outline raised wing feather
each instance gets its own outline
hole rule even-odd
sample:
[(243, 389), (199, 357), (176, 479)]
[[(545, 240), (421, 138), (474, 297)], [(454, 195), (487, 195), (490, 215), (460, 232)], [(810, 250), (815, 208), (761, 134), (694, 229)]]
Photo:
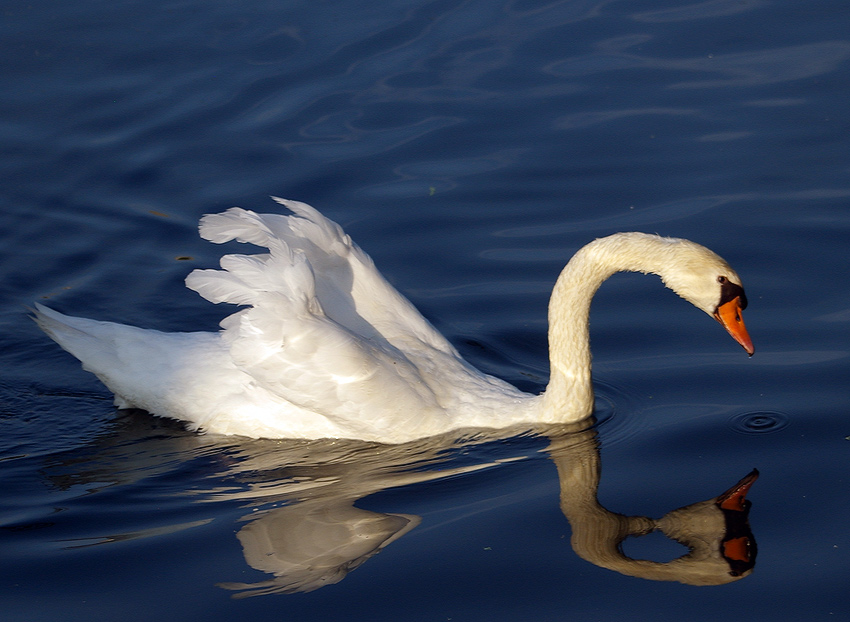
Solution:
[[(235, 240), (269, 248), (271, 256), (286, 256), (302, 254), (318, 279), (313, 279), (312, 290), (327, 316), (356, 333), (370, 339), (379, 338), (403, 349), (414, 339), (445, 353), (457, 356), (456, 350), (418, 311), (413, 305), (384, 279), (368, 255), (360, 249), (338, 225), (307, 204), (273, 197), (275, 201), (289, 208), (296, 215), (261, 214), (235, 207), (223, 213), (204, 216), (200, 226), (201, 237), (217, 243)], [(297, 284), (307, 286), (303, 280)], [(281, 278), (276, 275), (268, 278)]]
[[(251, 307), (226, 318), (222, 323), (234, 363), (253, 378), (258, 385), (292, 403), (347, 425), (381, 426), (379, 411), (391, 412), (396, 419), (400, 413), (437, 413), (443, 409), (423, 373), (434, 374), (434, 358), (460, 360), (451, 345), (377, 272), (370, 258), (345, 235), (340, 227), (303, 203), (277, 200), (295, 212), (295, 216), (260, 214), (238, 208), (202, 218), (201, 237), (219, 243), (235, 239), (265, 247), (270, 252), (256, 255), (225, 255), (221, 261), (222, 270), (196, 270), (187, 277), (186, 284), (212, 302), (225, 302)], [(357, 416), (364, 411), (373, 413), (368, 419)]]

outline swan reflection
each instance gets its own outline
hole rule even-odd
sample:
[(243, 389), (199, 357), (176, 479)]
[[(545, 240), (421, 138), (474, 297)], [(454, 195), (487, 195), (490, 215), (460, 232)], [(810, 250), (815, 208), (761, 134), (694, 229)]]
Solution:
[[(446, 468), (446, 459), (463, 446), (447, 438), (433, 438), (399, 446), (381, 446), (355, 442), (312, 442), (298, 444), (296, 451), (304, 460), (296, 460), (284, 479), (271, 484), (267, 478), (257, 479), (241, 490), (219, 491), (219, 495), (286, 503), (281, 507), (251, 512), (237, 535), (248, 566), (272, 576), (267, 580), (255, 583), (221, 583), (223, 588), (235, 591), (235, 597), (282, 593), (308, 592), (341, 581), (347, 574), (419, 525), (420, 517), (407, 514), (381, 513), (354, 507), (357, 500), (385, 489), (435, 480), (504, 464), (505, 460)], [(601, 470), (596, 430), (575, 428), (554, 434), (548, 429), (549, 444), (544, 450), (556, 465), (560, 484), (560, 506), (572, 529), (571, 545), (577, 555), (593, 564), (630, 576), (695, 585), (716, 585), (736, 581), (752, 573), (757, 547), (748, 524), (749, 502), (745, 498), (758, 473), (754, 470), (722, 494), (672, 511), (658, 520), (642, 516), (626, 516), (607, 510), (596, 499)], [(666, 563), (631, 558), (622, 551), (622, 542), (628, 537), (645, 535), (656, 530), (689, 548), (687, 554)], [(238, 462), (238, 470), (254, 477), (290, 451), (274, 456), (243, 456)], [(480, 435), (472, 440), (476, 444), (498, 439)]]
[[(100, 435), (87, 446), (50, 459), (44, 471), (53, 486), (64, 491), (82, 488), (87, 496), (120, 485), (131, 500), (138, 484), (150, 492), (150, 478), (156, 478), (160, 499), (191, 496), (193, 521), (186, 522), (188, 507), (171, 516), (140, 518), (129, 532), (108, 531), (107, 523), (80, 522), (87, 528), (61, 534), (64, 549), (109, 545), (137, 538), (157, 537), (221, 521), (235, 521), (246, 565), (267, 575), (265, 581), (233, 583), (242, 572), (220, 570), (220, 586), (239, 598), (277, 593), (307, 592), (342, 581), (347, 574), (428, 520), (407, 513), (374, 511), (357, 507), (358, 502), (383, 491), (467, 475), (545, 456), (555, 464), (559, 483), (561, 509), (572, 529), (571, 546), (577, 555), (588, 562), (625, 575), (695, 585), (716, 585), (738, 580), (752, 573), (757, 549), (747, 521), (750, 503), (745, 498), (757, 475), (755, 470), (719, 496), (671, 511), (659, 519), (618, 514), (598, 502), (601, 465), (596, 429), (582, 423), (534, 430), (468, 431), (460, 438), (454, 434), (397, 445), (384, 445), (363, 441), (287, 441), (236, 439), (190, 433), (125, 410), (110, 433)], [(658, 532), (688, 548), (685, 554), (667, 563), (634, 558), (623, 552), (624, 539)], [(122, 508), (122, 515), (132, 511), (132, 505)], [(369, 500), (372, 508), (381, 498)]]

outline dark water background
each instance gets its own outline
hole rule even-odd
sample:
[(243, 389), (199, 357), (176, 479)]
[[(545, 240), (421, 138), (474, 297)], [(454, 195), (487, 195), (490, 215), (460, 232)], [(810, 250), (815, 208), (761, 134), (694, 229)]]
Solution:
[[(4, 6), (0, 52), (0, 323), (0, 606), (5, 620), (465, 620), (718, 620), (850, 620), (848, 353), (850, 213), (850, 5), (842, 1), (711, 0), (690, 4), (668, 1), (267, 1), (35, 2)], [(233, 206), (273, 210), (268, 194), (307, 201), (341, 223), (386, 274), (473, 363), (530, 391), (540, 391), (548, 378), (544, 310), (557, 272), (577, 248), (597, 236), (633, 229), (695, 239), (722, 254), (742, 275), (751, 301), (745, 317), (758, 352), (749, 360), (715, 323), (642, 275), (618, 275), (602, 288), (591, 312), (602, 470), (599, 501), (613, 512), (653, 516), (718, 494), (755, 466), (763, 473), (750, 494), (759, 557), (754, 574), (726, 587), (695, 587), (623, 576), (581, 560), (569, 548), (570, 527), (558, 506), (559, 479), (543, 438), (527, 436), (444, 451), (246, 441), (195, 435), (141, 413), (116, 413), (106, 390), (34, 327), (23, 308), (38, 299), (69, 313), (168, 330), (212, 330), (228, 310), (208, 304), (181, 284), (192, 267), (213, 267), (222, 249), (196, 237), (198, 216)], [(422, 523), (336, 583), (308, 593), (237, 598), (219, 583), (258, 583), (271, 577), (247, 562), (237, 534), (255, 515), (354, 498), (363, 511), (421, 516)], [(651, 539), (633, 550), (636, 556), (676, 557), (685, 550)]]

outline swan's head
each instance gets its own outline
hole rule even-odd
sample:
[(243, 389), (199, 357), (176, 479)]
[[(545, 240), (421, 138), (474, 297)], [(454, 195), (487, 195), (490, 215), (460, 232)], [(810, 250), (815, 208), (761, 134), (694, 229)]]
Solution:
[(665, 245), (661, 266), (658, 271), (664, 283), (679, 295), (718, 320), (735, 340), (752, 356), (754, 349), (742, 318), (742, 311), (747, 307), (747, 300), (740, 278), (727, 262), (709, 249), (688, 240), (661, 238)]

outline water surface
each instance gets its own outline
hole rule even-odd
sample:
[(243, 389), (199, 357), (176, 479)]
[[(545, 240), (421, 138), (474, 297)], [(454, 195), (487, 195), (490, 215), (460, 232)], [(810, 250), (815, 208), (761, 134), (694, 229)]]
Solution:
[[(251, 615), (284, 620), (617, 620), (713, 620), (724, 610), (752, 620), (847, 618), (847, 573), (848, 344), (850, 339), (847, 103), (850, 65), (850, 9), (835, 1), (579, 2), (390, 1), (370, 8), (348, 2), (187, 2), (27, 3), (6, 10), (0, 56), (0, 237), (2, 376), (0, 380), (0, 551), (0, 598), (6, 619), (225, 620)], [(719, 494), (757, 466), (750, 522), (759, 549), (754, 573), (726, 586), (701, 587), (637, 578), (585, 561), (569, 545), (574, 528), (560, 504), (565, 468), (550, 446), (565, 431), (548, 430), (384, 448), (354, 443), (282, 443), (197, 435), (142, 413), (116, 412), (107, 391), (27, 320), (25, 307), (37, 299), (65, 312), (166, 330), (211, 330), (231, 310), (210, 305), (182, 286), (192, 268), (214, 266), (222, 249), (196, 237), (198, 216), (233, 206), (274, 210), (269, 193), (306, 201), (342, 224), (396, 286), (476, 365), (529, 391), (541, 391), (548, 378), (544, 308), (562, 264), (586, 241), (615, 231), (638, 230), (694, 239), (724, 255), (743, 277), (750, 302), (745, 318), (758, 351), (750, 360), (719, 326), (644, 275), (617, 275), (600, 290), (591, 314), (599, 425), (572, 438), (568, 464), (595, 464), (602, 476), (595, 490), (591, 470), (570, 480), (570, 498), (595, 492), (602, 506), (622, 515), (654, 517)], [(366, 530), (359, 556), (324, 560), (329, 571), (274, 576), (286, 562), (255, 543), (312, 534), (327, 546), (353, 523)], [(628, 554), (666, 562), (688, 550), (655, 535), (623, 544)]]

